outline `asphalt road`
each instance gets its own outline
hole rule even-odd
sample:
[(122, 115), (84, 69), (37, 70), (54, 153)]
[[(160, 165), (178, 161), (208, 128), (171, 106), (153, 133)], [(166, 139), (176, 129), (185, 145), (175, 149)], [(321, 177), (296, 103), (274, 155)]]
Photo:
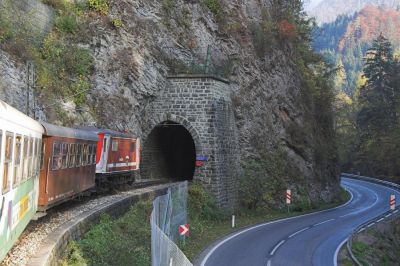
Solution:
[(319, 265), (323, 266), (336, 265), (337, 253), (341, 245), (358, 226), (388, 211), (390, 195), (396, 194), (396, 198), (400, 200), (400, 193), (386, 187), (368, 182), (343, 178), (342, 185), (352, 193), (352, 198), (346, 205), (333, 209), (317, 213), (259, 225), (252, 228), (248, 228), (228, 236), (203, 252), (197, 265), (206, 266), (262, 266)]

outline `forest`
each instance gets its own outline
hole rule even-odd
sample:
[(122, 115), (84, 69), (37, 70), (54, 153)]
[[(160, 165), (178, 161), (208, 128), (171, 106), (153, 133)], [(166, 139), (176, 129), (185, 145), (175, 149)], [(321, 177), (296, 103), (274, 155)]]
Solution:
[(363, 72), (363, 80), (357, 88), (356, 92), (352, 98), (342, 93), (337, 98), (336, 112), (337, 112), (336, 128), (338, 136), (338, 144), (342, 169), (346, 171), (359, 172), (364, 175), (384, 178), (396, 182), (400, 182), (400, 126), (399, 121), (400, 101), (400, 62), (399, 57), (394, 56), (392, 43), (381, 33), (372, 43), (371, 47), (367, 51), (364, 57)]

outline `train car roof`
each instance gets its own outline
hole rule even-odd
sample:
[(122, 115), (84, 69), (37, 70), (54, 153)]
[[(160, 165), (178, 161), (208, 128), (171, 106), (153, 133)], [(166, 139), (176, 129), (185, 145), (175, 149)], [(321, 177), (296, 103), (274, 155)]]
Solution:
[(21, 112), (20, 111), (1, 100), (0, 101), (0, 118), (1, 120), (5, 120), (11, 123), (16, 124), (22, 127), (35, 131), (39, 133), (43, 133), (44, 132), (43, 128), (40, 123)]
[(79, 126), (81, 127), (77, 127), (80, 129), (93, 132), (97, 134), (104, 134), (112, 136), (110, 137), (128, 138), (138, 138), (134, 135), (129, 133), (120, 132), (108, 129), (100, 129), (95, 127), (83, 126)]
[(49, 136), (58, 137), (68, 138), (79, 139), (83, 140), (96, 141), (96, 143), (99, 139), (98, 135), (96, 133), (84, 130), (58, 126), (44, 122), (40, 122), (44, 128), (45, 130), (45, 135)]

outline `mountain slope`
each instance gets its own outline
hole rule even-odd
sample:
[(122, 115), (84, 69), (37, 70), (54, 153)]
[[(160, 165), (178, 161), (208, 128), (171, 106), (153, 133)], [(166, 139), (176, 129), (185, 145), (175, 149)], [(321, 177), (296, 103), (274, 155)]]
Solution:
[(319, 24), (334, 22), (338, 16), (343, 15), (351, 15), (359, 11), (365, 7), (365, 6), (370, 5), (387, 9), (397, 9), (400, 5), (400, 0), (324, 0), (314, 8), (308, 12), (310, 16), (314, 16)]
[(393, 45), (395, 51), (400, 48), (400, 32), (397, 30), (400, 26), (400, 11), (392, 9), (386, 9), (380, 8), (370, 5), (368, 5), (355, 15), (347, 16), (339, 16), (335, 22), (322, 25), (316, 34), (313, 46), (316, 51), (324, 54), (330, 63), (338, 66), (343, 65), (345, 70), (344, 82), (337, 82), (342, 84), (340, 88), (350, 95), (352, 95), (356, 87), (362, 71), (364, 55), (374, 39), (382, 32), (389, 40)]

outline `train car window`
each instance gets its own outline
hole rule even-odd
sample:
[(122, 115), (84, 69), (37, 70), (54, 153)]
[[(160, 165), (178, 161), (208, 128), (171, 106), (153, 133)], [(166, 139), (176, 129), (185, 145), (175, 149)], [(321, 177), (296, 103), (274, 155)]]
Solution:
[(103, 144), (103, 152), (106, 152), (106, 143), (107, 143), (105, 138), (104, 137)]
[(30, 137), (29, 142), (29, 150), (28, 159), (29, 157), (28, 166), (28, 178), (32, 177), (33, 171), (32, 172), (33, 168), (33, 139), (34, 138)]
[(29, 140), (27, 136), (24, 136), (23, 139), (23, 155), (22, 159), (23, 165), (23, 171), (22, 180), (26, 180), (28, 176), (28, 152)]
[(133, 141), (130, 145), (130, 152), (135, 152), (135, 144)]
[(3, 156), (2, 141), (2, 137), (3, 133), (2, 135), (2, 130), (0, 130), (0, 162), (1, 164), (2, 154)]
[(41, 158), (40, 160), (41, 154), (41, 150), (42, 144), (41, 146), (41, 141), (40, 139), (36, 139), (36, 159), (35, 164), (36, 172), (35, 174), (37, 175), (40, 169), (40, 164)]
[(68, 160), (69, 156), (68, 155), (68, 151), (69, 145), (67, 143), (63, 143), (62, 146), (62, 169), (64, 169), (68, 168)]
[(70, 146), (69, 149), (69, 168), (71, 168), (75, 167), (75, 144), (72, 143), (68, 145)]
[(93, 149), (93, 145), (89, 144), (88, 147), (88, 152), (89, 150), (88, 155), (88, 165), (91, 165), (92, 163), (92, 157)]
[(6, 133), (5, 151), (4, 166), (3, 175), (2, 192), (3, 194), (7, 193), (10, 189), (10, 179), (12, 172), (11, 166), (12, 162), (13, 154), (12, 155), (13, 147), (13, 140), (14, 138), (13, 133), (9, 132)]
[(13, 186), (15, 187), (21, 180), (21, 158), (22, 136), (20, 135), (16, 135), (16, 137), (14, 147), (14, 169)]
[(82, 151), (83, 156), (82, 165), (86, 165), (87, 163), (87, 157), (88, 149), (87, 144), (83, 144), (83, 153)]
[(118, 151), (118, 141), (114, 140), (116, 141), (112, 141), (112, 151), (114, 152)]
[(95, 143), (93, 146), (92, 162), (94, 164), (96, 164), (96, 158), (97, 150), (97, 146)]
[(32, 176), (33, 178), (36, 174), (36, 157), (37, 155), (36, 156), (37, 151), (36, 153), (37, 147), (37, 139), (35, 138), (33, 138), (33, 145), (32, 162)]
[(41, 142), (41, 149), (40, 164), (40, 169), (43, 170), (44, 168), (44, 161), (45, 157), (44, 155), (46, 147), (46, 143), (42, 141)]
[(53, 144), (52, 164), (52, 170), (57, 170), (61, 169), (62, 163), (62, 144), (57, 142)]
[(77, 167), (80, 167), (82, 164), (82, 144), (77, 144), (76, 162)]

